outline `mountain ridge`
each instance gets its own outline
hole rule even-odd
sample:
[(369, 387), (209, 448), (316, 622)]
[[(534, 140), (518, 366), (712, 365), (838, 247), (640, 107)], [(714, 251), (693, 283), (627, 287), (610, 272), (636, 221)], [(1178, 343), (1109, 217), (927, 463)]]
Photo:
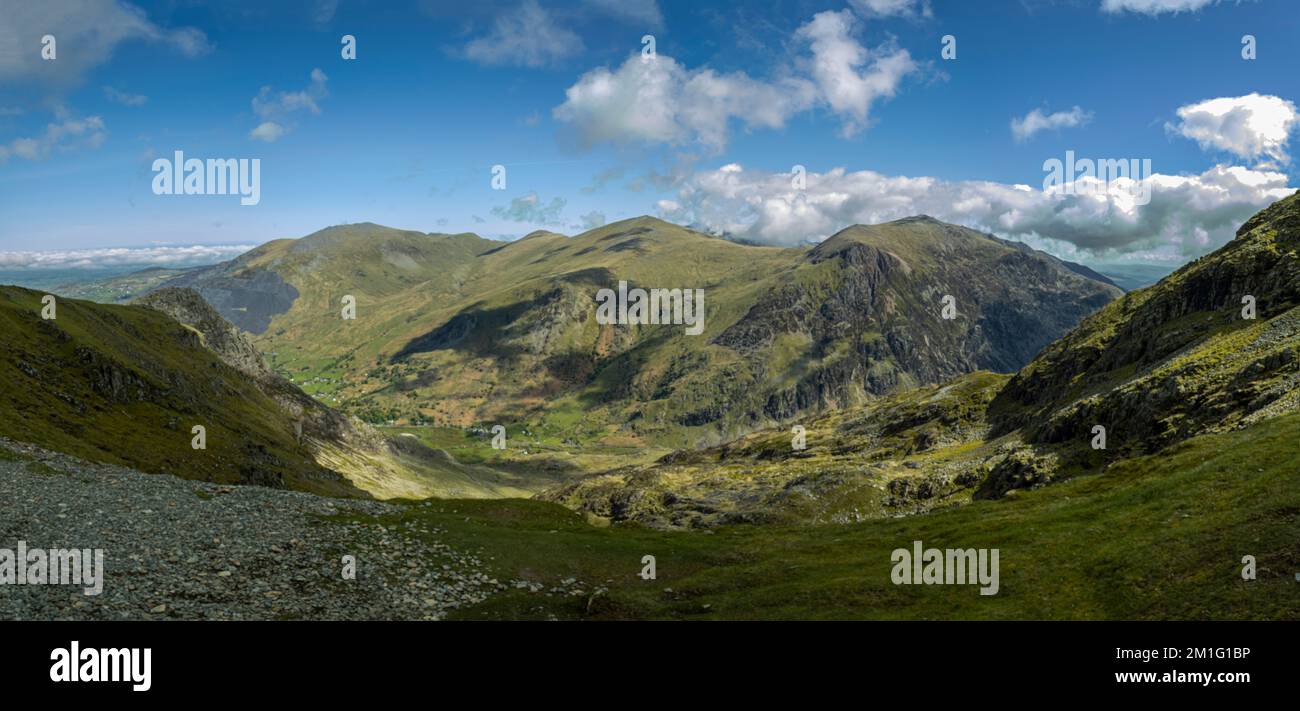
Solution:
[[(1013, 370), (1092, 309), (1120, 294), (1113, 286), (1079, 275), (1052, 257), (984, 234), (924, 217), (844, 230), (816, 247), (748, 246), (693, 231), (649, 215), (618, 221), (569, 237), (541, 230), (515, 242), (499, 243), (472, 235), (427, 234), (364, 223), (327, 228), (293, 242), (269, 243), (233, 261), (170, 283), (195, 288), (225, 316), (252, 334), (277, 371), (317, 373), (340, 384), (331, 394), (346, 409), (385, 420), (467, 426), (522, 415), (574, 428), (572, 412), (600, 410), (579, 422), (573, 432), (597, 439), (615, 434), (667, 443), (718, 441), (760, 425), (984, 368)], [(706, 331), (697, 343), (650, 327), (619, 328), (594, 323), (594, 293), (619, 281), (646, 287), (701, 288), (708, 294)], [(945, 328), (938, 318), (943, 294), (953, 293), (964, 320)], [(742, 325), (762, 313), (779, 314), (786, 326), (760, 334)], [(358, 322), (339, 320), (339, 300), (347, 294), (357, 298)]]
[[(796, 448), (790, 430), (765, 429), (705, 449), (677, 451), (653, 464), (618, 468), (548, 490), (538, 496), (613, 521), (631, 520), (659, 527), (704, 527), (737, 522), (794, 522), (841, 523), (927, 511), (1006, 496), (1083, 474), (1102, 475), (1126, 461), (1163, 452), (1191, 438), (1246, 430), (1300, 410), (1300, 192), (1274, 203), (1245, 223), (1232, 243), (1189, 264), (1153, 286), (1131, 292), (1107, 304), (1044, 349), (1014, 375), (976, 373), (799, 421), (808, 447)], [(1258, 313), (1249, 319), (1243, 310), (1245, 297), (1252, 297)]]

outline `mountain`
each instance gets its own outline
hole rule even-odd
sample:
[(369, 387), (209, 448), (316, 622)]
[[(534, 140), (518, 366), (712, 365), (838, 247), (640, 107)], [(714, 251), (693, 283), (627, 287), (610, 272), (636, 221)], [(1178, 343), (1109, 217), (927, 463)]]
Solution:
[[(717, 443), (761, 427), (845, 406), (981, 369), (1012, 372), (1085, 316), (1123, 292), (1039, 251), (925, 217), (849, 228), (815, 247), (781, 248), (738, 244), (647, 217), (620, 221), (571, 237), (540, 231), (508, 244), (468, 235), (422, 234), (366, 224), (331, 227), (298, 240), (272, 241), (230, 262), (185, 274), (168, 285), (193, 287), (228, 319), (252, 335), (274, 370), (307, 384), (309, 392), (369, 421), (465, 427), (499, 423), (530, 423), (531, 430), (578, 442), (667, 447)], [(701, 335), (690, 335), (679, 325), (601, 325), (595, 320), (597, 291), (624, 281), (632, 287), (702, 289), (706, 316)], [(955, 298), (956, 319), (940, 318), (945, 295)], [(342, 318), (343, 297), (355, 297), (356, 319)]]
[[(0, 403), (0, 434), (92, 460), (220, 483), (247, 483), (347, 496), (365, 496), (341, 475), (318, 464), (296, 438), (292, 424), (277, 404), (237, 369), (204, 346), (204, 335), (160, 312), (142, 307), (105, 305), (59, 298), (53, 319), (42, 319), (42, 293), (16, 287), (0, 287), (0, 319), (6, 336), (0, 344), (0, 378), (7, 395)], [(205, 427), (206, 449), (194, 449), (191, 445), (195, 425)]]
[[(342, 474), (354, 485), (379, 498), (424, 498), (435, 496), (467, 498), (527, 495), (531, 490), (519, 484), (517, 476), (490, 468), (459, 463), (445, 452), (429, 448), (409, 437), (389, 437), (363, 422), (320, 403), (285, 378), (269, 370), (261, 354), (242, 331), (229, 323), (194, 290), (167, 286), (140, 297), (134, 303), (163, 312), (197, 332), (203, 345), (228, 365), (244, 374), (255, 386), (278, 405), (286, 418), (294, 423), (296, 437), (318, 463)], [(546, 479), (536, 477), (540, 484)]]
[(1049, 445), (1086, 440), (1096, 425), (1108, 429), (1108, 452), (1150, 453), (1197, 434), (1240, 427), (1300, 408), (1300, 235), (1300, 197), (1292, 195), (1259, 212), (1240, 228), (1234, 240), (1214, 253), (1191, 262), (1152, 287), (1130, 293), (1086, 319), (1076, 330), (1048, 347), (1010, 381), (992, 406), (994, 434), (1020, 429), (1029, 443)]
[[(129, 305), (105, 305), (59, 297), (53, 320), (41, 318), (43, 293), (12, 287), (0, 287), (0, 314), (7, 337), (0, 351), (0, 381), (11, 394), (0, 410), (0, 435), (96, 461), (212, 482), (256, 484), (340, 496), (391, 498), (526, 496), (557, 479), (545, 473), (528, 477), (486, 465), (462, 462), (411, 437), (392, 437), (315, 399), (269, 368), (252, 342), (193, 290), (170, 287), (154, 290)], [(206, 449), (191, 448), (194, 425), (205, 427)]]
[[(711, 448), (674, 453), (650, 465), (622, 467), (549, 490), (539, 496), (601, 517), (669, 527), (700, 527), (740, 521), (843, 522), (921, 512), (1000, 497), (1069, 477), (1109, 472), (1120, 463), (1167, 451), (1190, 438), (1239, 431), (1245, 439), (1276, 418), (1300, 411), (1300, 196), (1281, 199), (1246, 222), (1230, 244), (1187, 265), (1154, 286), (1129, 293), (1099, 309), (1062, 338), (1053, 341), (1013, 376), (975, 373), (803, 420), (807, 448), (795, 449), (791, 430), (770, 428)], [(1242, 310), (1253, 299), (1254, 319)]]

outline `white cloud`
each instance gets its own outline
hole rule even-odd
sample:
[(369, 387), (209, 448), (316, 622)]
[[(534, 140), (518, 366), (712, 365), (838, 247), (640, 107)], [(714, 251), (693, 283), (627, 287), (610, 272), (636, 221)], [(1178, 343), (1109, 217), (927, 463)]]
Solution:
[(768, 80), (755, 79), (743, 72), (720, 74), (709, 68), (689, 69), (663, 53), (646, 62), (636, 53), (616, 69), (598, 68), (585, 73), (566, 91), (566, 101), (552, 111), (555, 119), (573, 125), (585, 146), (604, 142), (697, 143), (712, 151), (720, 151), (728, 141), (729, 126), (734, 120), (747, 128), (782, 128), (791, 116), (822, 104), (841, 118), (845, 135), (857, 132), (868, 124), (873, 103), (893, 96), (902, 78), (917, 68), (907, 51), (888, 47), (869, 50), (851, 38), (854, 20), (849, 11), (821, 13), (799, 29), (795, 37), (806, 44), (811, 54), (796, 70)]
[(91, 116), (79, 119), (73, 117), (64, 110), (58, 110), (56, 114), (56, 121), (47, 125), (44, 133), (34, 137), (26, 137), (14, 139), (6, 144), (0, 144), (0, 165), (13, 156), (33, 161), (45, 158), (53, 151), (65, 151), (83, 147), (98, 148), (107, 137), (107, 131), (101, 116)]
[(251, 139), (273, 142), (289, 132), (292, 127), (292, 117), (303, 112), (315, 115), (322, 113), (318, 102), (329, 96), (327, 86), (328, 78), (320, 68), (314, 68), (311, 73), (309, 85), (302, 90), (293, 92), (276, 91), (270, 86), (263, 86), (252, 100), (253, 113), (263, 121), (248, 134)]
[(551, 65), (582, 50), (583, 43), (576, 33), (557, 24), (551, 15), (534, 0), (524, 0), (517, 8), (496, 14), (491, 32), (466, 44), (460, 51), (465, 58), (485, 64), (539, 67)]
[(311, 71), (309, 87), (297, 92), (274, 92), (271, 86), (263, 86), (251, 103), (255, 114), (264, 119), (274, 119), (304, 110), (314, 114), (320, 114), (318, 101), (328, 96), (326, 85), (328, 78), (318, 67)]
[[(18, 81), (48, 83), (56, 86), (76, 83), (88, 70), (108, 60), (119, 45), (133, 40), (167, 45), (186, 56), (197, 56), (211, 49), (206, 36), (195, 28), (165, 28), (150, 21), (143, 10), (121, 0), (61, 0), (57, 2), (31, 2), (23, 0), (0, 0), (0, 60), (0, 82)], [(58, 53), (57, 61), (44, 61), (38, 52), (19, 48), (41, 47), (33, 42), (47, 34), (55, 36)]]
[(148, 100), (147, 96), (124, 92), (110, 86), (105, 86), (103, 89), (106, 97), (110, 100), (126, 106), (137, 107), (146, 104)]
[(893, 16), (916, 17), (931, 17), (932, 13), (929, 0), (850, 0), (850, 4), (857, 12), (865, 17), (888, 17)]
[(1168, 130), (1198, 142), (1203, 149), (1226, 151), (1245, 159), (1266, 158), (1284, 163), (1290, 162), (1286, 150), (1290, 133), (1300, 119), (1296, 106), (1293, 102), (1274, 96), (1253, 93), (1245, 96), (1217, 98), (1181, 107), (1176, 111), (1180, 121), (1176, 124), (1165, 124)]
[(671, 58), (662, 54), (645, 63), (639, 55), (634, 55), (615, 71), (601, 68), (588, 72), (566, 91), (566, 101), (552, 112), (557, 120), (573, 124), (586, 145), (604, 142), (657, 142), (677, 144), (696, 141), (716, 150), (726, 145), (729, 120), (736, 118), (749, 127), (780, 128), (790, 114), (808, 107), (813, 97), (811, 84), (794, 79), (780, 84), (768, 84), (751, 79), (742, 72), (720, 75), (709, 69), (690, 71)]
[(1216, 4), (1219, 0), (1103, 0), (1101, 7), (1102, 11), (1111, 14), (1126, 12), (1132, 12), (1154, 16), (1164, 13), (1194, 12), (1211, 4)]
[(1220, 165), (1195, 176), (1151, 175), (1151, 202), (1142, 206), (1118, 192), (1107, 195), (1050, 195), (1035, 187), (983, 181), (946, 181), (931, 177), (890, 176), (871, 171), (846, 172), (842, 167), (821, 174), (807, 173), (805, 191), (794, 191), (790, 174), (755, 171), (733, 164), (711, 171), (698, 173), (682, 184), (674, 200), (659, 203), (659, 213), (668, 219), (763, 243), (792, 244), (820, 240), (852, 224), (873, 224), (921, 214), (1020, 240), (1063, 257), (1177, 259), (1203, 253), (1228, 241), (1242, 222), (1265, 205), (1292, 193), (1286, 174)]
[(1080, 106), (1075, 106), (1068, 111), (1045, 114), (1039, 109), (1034, 109), (1022, 118), (1013, 118), (1010, 125), (1013, 136), (1017, 142), (1027, 141), (1035, 134), (1043, 130), (1076, 127), (1086, 124), (1093, 118), (1093, 114), (1083, 110)]
[(235, 257), (256, 245), (195, 245), (191, 246), (153, 246), (149, 247), (82, 249), (39, 251), (0, 251), (0, 268), (65, 269), (129, 266), (191, 266), (211, 264)]
[(286, 129), (281, 125), (277, 123), (268, 121), (260, 124), (249, 132), (249, 138), (266, 142), (271, 143), (276, 141), (286, 133)]
[(872, 104), (879, 100), (893, 97), (902, 78), (916, 69), (917, 65), (906, 50), (892, 48), (870, 51), (851, 37), (856, 21), (850, 11), (833, 12), (827, 11), (816, 15), (796, 32), (796, 37), (809, 43), (812, 53), (810, 73), (817, 85), (820, 96), (834, 112), (845, 119), (842, 131), (846, 135), (852, 135), (866, 126)]

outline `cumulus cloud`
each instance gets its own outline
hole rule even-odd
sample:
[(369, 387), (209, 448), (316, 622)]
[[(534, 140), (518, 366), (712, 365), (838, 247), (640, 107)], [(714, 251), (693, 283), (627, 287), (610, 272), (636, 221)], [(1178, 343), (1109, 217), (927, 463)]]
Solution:
[(483, 64), (540, 67), (551, 65), (582, 50), (583, 44), (580, 38), (572, 31), (559, 25), (548, 11), (541, 7), (536, 0), (524, 0), (517, 8), (496, 14), (492, 28), (487, 34), (472, 40), (460, 49), (460, 54), (466, 58)]
[(249, 138), (271, 143), (276, 141), (286, 133), (286, 129), (281, 125), (275, 122), (268, 121), (260, 124), (249, 132)]
[(561, 215), (567, 201), (560, 197), (553, 198), (548, 204), (543, 204), (535, 192), (531, 191), (525, 195), (512, 199), (508, 206), (498, 206), (491, 209), (492, 214), (498, 217), (516, 222), (554, 226), (562, 224)]
[(850, 11), (832, 12), (821, 12), (796, 32), (796, 37), (808, 41), (812, 54), (810, 72), (818, 88), (820, 97), (845, 121), (841, 131), (846, 135), (853, 135), (866, 125), (871, 107), (877, 100), (893, 97), (903, 77), (916, 69), (917, 65), (907, 51), (891, 47), (873, 52), (859, 44), (852, 36), (856, 20)]
[(1253, 93), (1245, 96), (1216, 98), (1181, 107), (1176, 111), (1180, 122), (1165, 125), (1169, 131), (1196, 141), (1203, 149), (1225, 151), (1245, 159), (1265, 158), (1283, 163), (1290, 162), (1286, 150), (1290, 133), (1300, 119), (1296, 106), (1293, 102), (1274, 96)]
[(139, 266), (143, 268), (149, 266), (179, 267), (212, 264), (238, 256), (256, 245), (237, 245), (152, 246), (148, 247), (80, 249), (41, 251), (0, 251), (0, 268), (13, 269), (66, 269)]
[(1077, 105), (1068, 111), (1046, 114), (1039, 109), (1034, 109), (1022, 118), (1013, 118), (1010, 125), (1013, 136), (1017, 142), (1023, 142), (1028, 140), (1037, 133), (1044, 130), (1077, 127), (1090, 122), (1093, 117), (1092, 113), (1084, 110)]
[(767, 80), (755, 79), (743, 72), (720, 73), (708, 68), (690, 69), (662, 53), (647, 62), (639, 53), (630, 57), (617, 69), (597, 68), (586, 73), (566, 91), (566, 100), (552, 111), (556, 119), (574, 126), (582, 144), (643, 142), (677, 144), (696, 143), (716, 153), (726, 146), (730, 124), (738, 122), (747, 128), (781, 128), (794, 115), (820, 104), (840, 117), (845, 135), (856, 133), (868, 124), (873, 103), (893, 96), (903, 78), (918, 67), (907, 51), (890, 46), (869, 50), (851, 37), (856, 19), (847, 11), (820, 13), (797, 31), (796, 38), (808, 48), (811, 56), (803, 59), (796, 71)]
[(1103, 0), (1101, 7), (1103, 12), (1113, 14), (1130, 12), (1154, 16), (1164, 13), (1176, 14), (1182, 12), (1194, 12), (1212, 4), (1216, 4), (1219, 0)]
[(119, 90), (110, 86), (103, 87), (105, 95), (109, 100), (126, 106), (137, 107), (146, 104), (148, 100), (147, 96), (125, 92)]
[[(31, 82), (57, 86), (73, 85), (90, 69), (108, 60), (120, 44), (135, 41), (148, 42), (167, 46), (189, 57), (201, 55), (211, 48), (203, 32), (193, 28), (165, 28), (149, 20), (144, 11), (129, 3), (118, 0), (62, 0), (58, 2), (29, 2), (22, 0), (0, 0), (0, 13), (5, 19), (0, 27), (0, 82)], [(37, 40), (47, 34), (55, 36), (58, 53), (56, 62), (41, 59)]]
[(680, 187), (674, 199), (659, 203), (660, 216), (681, 223), (693, 224), (713, 232), (770, 244), (793, 244), (820, 240), (852, 224), (873, 224), (921, 214), (1023, 241), (1063, 257), (1181, 259), (1206, 252), (1228, 241), (1245, 219), (1266, 205), (1293, 192), (1284, 173), (1218, 165), (1196, 176), (1150, 175), (1151, 201), (1138, 206), (1129, 192), (1116, 189), (1108, 193), (1069, 195), (1028, 186), (982, 181), (946, 181), (931, 177), (890, 176), (871, 171), (846, 172), (842, 167), (821, 174), (807, 173), (805, 190), (793, 190), (791, 174), (747, 170), (735, 163), (697, 174)]
[(71, 150), (84, 147), (93, 148), (99, 147), (107, 137), (107, 130), (101, 117), (94, 116), (75, 118), (66, 111), (61, 109), (56, 112), (56, 121), (48, 124), (44, 132), (34, 137), (20, 137), (0, 146), (0, 164), (5, 163), (11, 156), (33, 161), (44, 159), (53, 152)]
[(276, 91), (270, 86), (263, 86), (252, 100), (252, 107), (254, 114), (263, 121), (249, 133), (251, 139), (273, 142), (287, 133), (293, 127), (292, 120), (295, 115), (305, 112), (315, 115), (322, 113), (318, 103), (328, 96), (327, 84), (328, 78), (322, 70), (315, 68), (311, 72), (309, 85), (301, 90), (292, 92)]

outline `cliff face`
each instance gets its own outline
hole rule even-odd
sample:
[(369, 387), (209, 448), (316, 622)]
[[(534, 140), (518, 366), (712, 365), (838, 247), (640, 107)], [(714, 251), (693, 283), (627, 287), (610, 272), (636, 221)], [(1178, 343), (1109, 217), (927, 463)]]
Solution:
[[(908, 386), (934, 384), (974, 371), (1014, 372), (1042, 348), (1098, 308), (1122, 294), (1117, 287), (1083, 276), (1051, 256), (971, 230), (919, 216), (882, 225), (849, 227), (810, 251), (800, 276), (765, 296), (714, 342), (749, 356), (789, 336), (808, 341), (824, 363), (787, 388), (771, 393), (763, 410), (771, 419), (786, 419), (821, 404), (851, 402), (854, 390), (880, 396)], [(944, 304), (951, 304), (955, 317), (943, 318)]]
[(249, 340), (241, 331), (228, 321), (199, 294), (189, 288), (165, 287), (148, 293), (131, 302), (163, 312), (178, 322), (194, 329), (200, 337), (202, 345), (214, 353), (225, 363), (259, 381), (273, 375), (261, 355)]

